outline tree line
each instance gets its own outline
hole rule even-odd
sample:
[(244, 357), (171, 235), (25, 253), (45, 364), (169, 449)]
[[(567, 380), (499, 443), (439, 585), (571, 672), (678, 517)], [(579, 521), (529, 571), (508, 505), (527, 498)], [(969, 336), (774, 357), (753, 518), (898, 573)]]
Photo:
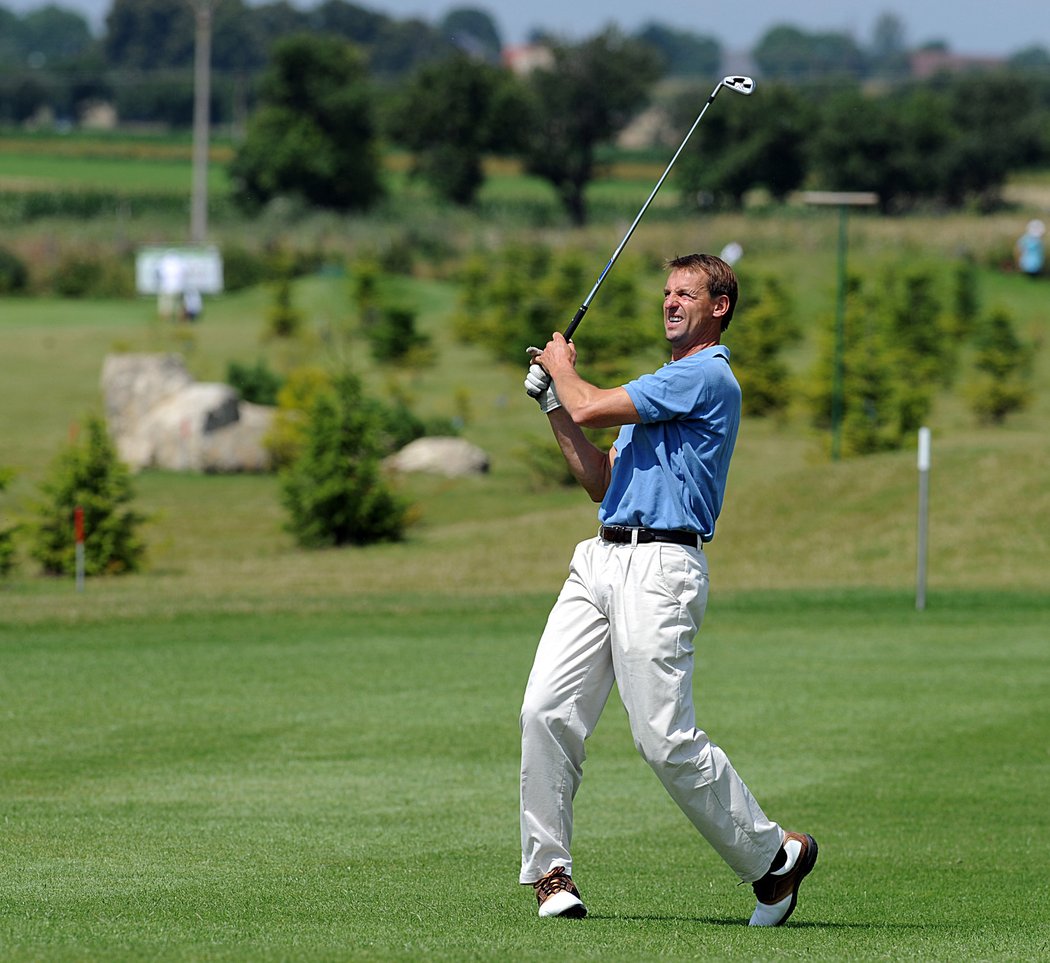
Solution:
[[(600, 171), (600, 150), (640, 111), (657, 103), (661, 64), (650, 48), (612, 28), (579, 44), (552, 44), (550, 62), (522, 77), (462, 53), (419, 67), (389, 97), (374, 97), (362, 56), (339, 40), (301, 35), (278, 43), (260, 87), (259, 105), (231, 168), (237, 197), (249, 208), (295, 193), (309, 204), (351, 210), (365, 210), (383, 197), (380, 143), (399, 145), (413, 156), (412, 170), (444, 201), (472, 205), (485, 180), (483, 160), (492, 154), (517, 158), (525, 171), (549, 181), (574, 225), (587, 221), (586, 189)], [(761, 85), (758, 95), (713, 109), (679, 161), (673, 176), (685, 206), (741, 207), (751, 191), (762, 190), (779, 202), (801, 188), (873, 191), (887, 213), (922, 207), (994, 206), (1010, 173), (1050, 164), (1050, 77), (1024, 79), (1005, 71), (945, 76), (873, 92), (857, 83)], [(679, 138), (708, 94), (707, 86), (686, 85), (662, 102), (668, 128)]]
[[(575, 44), (540, 35), (548, 60), (523, 76), (498, 61), (503, 42), (490, 16), (476, 8), (454, 8), (437, 24), (389, 18), (342, 0), (328, 0), (304, 11), (282, 1), (249, 6), (244, 0), (215, 0), (213, 119), (243, 117), (243, 132), (231, 169), (237, 198), (248, 211), (291, 194), (310, 205), (352, 211), (377, 205), (384, 193), (382, 158), (391, 145), (410, 153), (413, 172), (443, 201), (470, 206), (484, 183), (484, 159), (495, 154), (516, 158), (524, 171), (549, 181), (572, 224), (587, 221), (586, 189), (600, 171), (599, 153), (643, 109), (663, 111), (666, 147), (677, 143), (705, 99), (723, 52), (716, 40), (651, 23), (632, 36), (611, 28)], [(1050, 74), (1033, 47), (999, 70), (879, 84), (907, 59), (901, 22), (888, 13), (879, 19), (870, 46), (841, 34), (808, 33), (785, 25), (771, 28), (752, 52), (762, 71), (759, 95), (710, 112), (674, 172), (684, 205), (741, 206), (754, 190), (780, 200), (802, 187), (874, 191), (887, 213), (921, 206), (994, 205), (1008, 176), (1015, 170), (1046, 166), (1050, 153)], [(23, 120), (45, 104), (68, 114), (85, 102), (115, 100), (121, 118), (188, 124), (192, 116), (193, 5), (187, 0), (113, 0), (103, 36), (93, 39), (82, 17), (53, 5), (20, 17), (0, 9), (0, 85), (11, 88), (0, 99), (0, 120)], [(684, 64), (703, 69), (703, 80), (685, 75)]]
[[(718, 206), (739, 208), (748, 192), (760, 187), (779, 200), (802, 188), (870, 191), (878, 194), (883, 212), (892, 213), (930, 205), (953, 209), (969, 204), (984, 208), (995, 207), (1008, 176), (1018, 170), (1045, 168), (1050, 161), (1050, 74), (1035, 77), (1006, 68), (998, 71), (939, 76), (927, 82), (911, 82), (874, 93), (857, 83), (809, 84), (768, 83), (751, 99), (711, 113), (698, 133), (696, 149), (683, 158), (678, 180), (684, 191)], [(671, 113), (678, 125), (688, 124), (701, 91), (697, 90), (675, 102)]]
[[(102, 101), (114, 104), (121, 120), (189, 126), (192, 118), (192, 69), (196, 19), (191, 0), (112, 0), (101, 34), (94, 37), (86, 18), (58, 2), (20, 15), (0, 4), (0, 122), (22, 123), (45, 111), (73, 124), (88, 105)], [(425, 64), (439, 62), (458, 52), (498, 65), (505, 44), (493, 17), (479, 6), (455, 7), (433, 23), (419, 18), (397, 19), (344, 0), (327, 0), (303, 10), (285, 0), (249, 4), (248, 0), (214, 0), (212, 18), (213, 120), (234, 124), (253, 109), (257, 82), (271, 61), (274, 45), (282, 38), (301, 33), (344, 39), (362, 51), (369, 79), (381, 87), (394, 86)], [(930, 40), (912, 49), (900, 17), (887, 11), (877, 19), (866, 41), (842, 31), (806, 31), (786, 23), (771, 26), (749, 52), (762, 79), (799, 83), (847, 77), (857, 81), (908, 79), (914, 49), (948, 51), (944, 41)], [(663, 78), (713, 77), (721, 73), (727, 54), (719, 38), (652, 20), (630, 36), (656, 55)], [(1009, 56), (1004, 66), (1045, 72), (1050, 69), (1050, 51), (1035, 43)], [(559, 38), (535, 27), (529, 42), (557, 46)]]

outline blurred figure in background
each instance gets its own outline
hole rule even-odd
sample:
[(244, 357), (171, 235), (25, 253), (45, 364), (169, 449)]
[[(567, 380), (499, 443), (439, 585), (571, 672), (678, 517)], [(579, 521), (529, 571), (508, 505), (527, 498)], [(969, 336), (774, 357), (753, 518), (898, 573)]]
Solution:
[(1045, 225), (1041, 220), (1033, 219), (1028, 224), (1025, 232), (1018, 240), (1016, 244), (1017, 264), (1020, 271), (1030, 277), (1035, 278), (1041, 274), (1044, 262), (1044, 243)]
[(199, 317), (202, 311), (203, 305), (201, 294), (195, 286), (187, 286), (182, 296), (182, 320), (189, 322), (195, 322)]
[(183, 293), (185, 284), (185, 267), (182, 257), (177, 251), (169, 250), (160, 259), (157, 268), (158, 315), (163, 320), (177, 320), (181, 314)]

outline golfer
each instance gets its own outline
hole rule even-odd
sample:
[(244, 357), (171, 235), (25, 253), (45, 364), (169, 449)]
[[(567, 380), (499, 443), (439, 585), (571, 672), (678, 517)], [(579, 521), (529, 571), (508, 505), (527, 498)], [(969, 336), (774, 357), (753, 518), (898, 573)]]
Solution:
[[(586, 740), (594, 730), (615, 681), (626, 709), (635, 745), (681, 810), (742, 881), (751, 883), (758, 900), (749, 925), (774, 927), (786, 921), (795, 908), (799, 885), (815, 864), (818, 846), (812, 836), (786, 831), (767, 817), (723, 752), (696, 725), (692, 698), (693, 640), (702, 623), (708, 592), (708, 571), (702, 544), (714, 536), (740, 416), (740, 390), (720, 340), (733, 315), (739, 289), (732, 268), (717, 256), (695, 254), (671, 259), (663, 304), (663, 323), (672, 358), (668, 364), (621, 387), (601, 390), (575, 372), (576, 348), (556, 332), (541, 352), (535, 348), (525, 387), (540, 403), (572, 473), (599, 507), (599, 535), (577, 545), (566, 580), (539, 642), (522, 707), (521, 813), (522, 862), (519, 882), (534, 886), (541, 917), (583, 917), (587, 911), (572, 877), (573, 801), (581, 780)], [(598, 450), (580, 429), (622, 426), (611, 452)]]

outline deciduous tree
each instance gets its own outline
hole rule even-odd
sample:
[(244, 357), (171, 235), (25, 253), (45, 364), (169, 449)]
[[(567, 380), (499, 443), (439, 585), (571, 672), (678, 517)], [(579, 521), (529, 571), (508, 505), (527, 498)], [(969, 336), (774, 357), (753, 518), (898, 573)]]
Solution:
[(313, 206), (344, 210), (368, 209), (383, 193), (371, 94), (362, 57), (348, 44), (338, 38), (301, 35), (283, 41), (276, 47), (261, 86), (261, 105), (250, 120), (246, 139), (230, 165), (237, 198), (248, 207), (259, 206), (280, 195), (298, 196)]
[(648, 22), (633, 36), (638, 40), (651, 46), (659, 53), (665, 72), (668, 76), (683, 77), (701, 76), (705, 77), (716, 77), (721, 67), (723, 55), (722, 45), (718, 39), (684, 30), (678, 30), (656, 22)]
[(651, 85), (662, 73), (658, 58), (650, 47), (628, 38), (611, 28), (580, 44), (554, 44), (552, 48), (553, 66), (535, 70), (529, 77), (533, 109), (520, 119), (527, 138), (524, 157), (528, 171), (551, 182), (574, 225), (586, 223), (585, 189), (595, 176), (596, 149), (614, 135), (645, 102)]
[(483, 158), (488, 153), (511, 153), (522, 141), (522, 129), (518, 121), (524, 109), (524, 94), (518, 81), (506, 71), (464, 54), (457, 54), (452, 58), (424, 66), (410, 80), (401, 95), (392, 101), (387, 124), (392, 138), (415, 154), (414, 170), (429, 183), (440, 196), (455, 203), (464, 205), (471, 204), (484, 181)]
[[(796, 90), (782, 83), (763, 86), (760, 95), (750, 98), (735, 98), (721, 109), (711, 110), (681, 156), (674, 174), (676, 184), (690, 202), (699, 195), (708, 195), (719, 205), (739, 208), (747, 191), (762, 187), (780, 200), (801, 186), (806, 176), (808, 159), (806, 146), (812, 127), (814, 112)], [(690, 127), (709, 92), (694, 88), (676, 99), (674, 108), (675, 124), (686, 132)]]

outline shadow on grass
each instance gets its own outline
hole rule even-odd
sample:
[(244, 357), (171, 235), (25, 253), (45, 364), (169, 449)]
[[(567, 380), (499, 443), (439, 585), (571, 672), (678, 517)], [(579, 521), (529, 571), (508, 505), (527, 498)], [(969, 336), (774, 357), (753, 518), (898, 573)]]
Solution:
[[(590, 921), (645, 923), (699, 924), (703, 925), (748, 928), (748, 919), (744, 917), (719, 917), (686, 915), (626, 914), (604, 914), (589, 912), (586, 919)], [(785, 930), (797, 929), (860, 930), (933, 930), (946, 927), (945, 925), (892, 922), (870, 922), (858, 921), (852, 922), (808, 920), (791, 920), (779, 928)], [(578, 925), (587, 925), (578, 921), (573, 921)], [(771, 927), (755, 929), (773, 929)]]

